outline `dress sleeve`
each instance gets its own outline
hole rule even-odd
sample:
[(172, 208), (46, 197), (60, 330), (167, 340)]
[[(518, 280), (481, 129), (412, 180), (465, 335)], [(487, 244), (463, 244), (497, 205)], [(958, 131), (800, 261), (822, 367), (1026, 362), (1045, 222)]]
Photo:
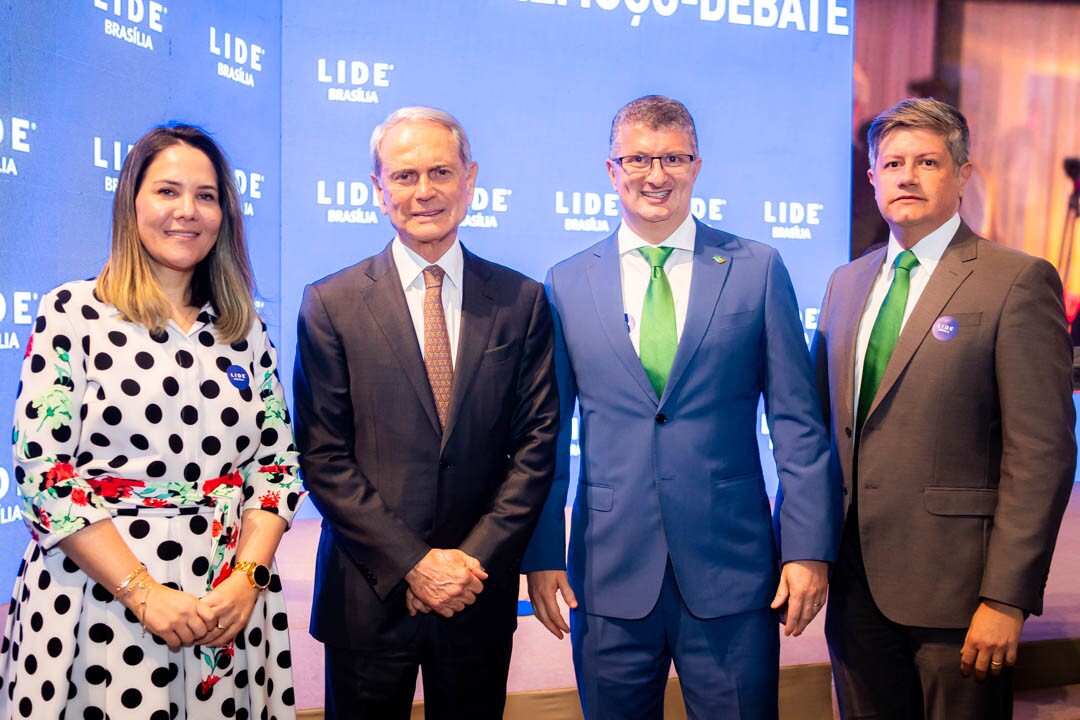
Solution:
[(111, 515), (86, 479), (79, 475), (75, 467), (81, 433), (83, 398), (86, 388), (86, 356), (82, 347), (83, 331), (75, 329), (77, 323), (93, 322), (72, 316), (71, 291), (61, 288), (45, 295), (41, 302), (34, 330), (28, 342), (15, 403), (13, 442), (15, 476), (22, 502), (22, 514), (35, 540), (46, 551), (71, 534)]
[(306, 495), (301, 479), (298, 453), (294, 441), (290, 417), (277, 371), (277, 353), (266, 332), (265, 324), (260, 323), (260, 328), (252, 334), (254, 352), (253, 375), (263, 407), (258, 416), (259, 437), (254, 456), (240, 467), (240, 472), (244, 481), (244, 501), (242, 510), (259, 509), (279, 515), (289, 523)]

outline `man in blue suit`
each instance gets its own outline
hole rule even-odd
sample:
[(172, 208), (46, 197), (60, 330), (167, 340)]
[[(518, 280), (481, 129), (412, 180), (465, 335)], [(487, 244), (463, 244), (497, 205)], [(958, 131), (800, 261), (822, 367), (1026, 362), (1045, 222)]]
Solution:
[[(776, 250), (702, 225), (689, 214), (693, 185), (701, 165), (693, 119), (681, 102), (649, 95), (624, 106), (613, 120), (608, 174), (621, 199), (623, 221), (615, 234), (550, 269), (546, 282), (556, 325), (555, 357), (562, 412), (556, 480), (523, 563), (536, 616), (557, 638), (570, 631), (580, 697), (586, 719), (660, 718), (669, 666), (674, 660), (690, 718), (776, 718), (779, 640), (775, 610), (789, 635), (799, 635), (825, 603), (829, 562), (836, 558), (841, 488), (829, 478), (830, 458), (794, 291)], [(763, 394), (781, 486), (772, 523), (758, 451), (756, 411)], [(580, 408), (581, 473), (572, 515), (569, 556), (564, 560), (565, 504), (569, 478), (570, 421), (576, 399)], [(571, 609), (569, 626), (558, 607), (557, 592)]]

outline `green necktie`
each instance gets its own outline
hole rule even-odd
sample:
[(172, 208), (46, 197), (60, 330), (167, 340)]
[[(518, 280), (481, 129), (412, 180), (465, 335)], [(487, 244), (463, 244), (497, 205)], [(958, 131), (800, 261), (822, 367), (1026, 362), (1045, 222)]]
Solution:
[(641, 362), (658, 398), (662, 396), (674, 359), (678, 343), (677, 336), (674, 303), (671, 287), (663, 266), (674, 248), (668, 247), (643, 247), (638, 250), (651, 265), (652, 271), (643, 306), (640, 326), (639, 353)]
[(910, 279), (910, 271), (920, 263), (912, 251), (906, 250), (898, 255), (894, 264), (895, 270), (892, 282), (874, 323), (865, 355), (860, 390), (856, 426), (857, 430), (861, 430), (899, 336), (909, 293)]

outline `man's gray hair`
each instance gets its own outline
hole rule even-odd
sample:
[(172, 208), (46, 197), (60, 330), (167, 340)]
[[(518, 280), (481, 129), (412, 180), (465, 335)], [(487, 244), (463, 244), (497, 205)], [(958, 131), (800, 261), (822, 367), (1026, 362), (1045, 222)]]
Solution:
[(457, 120), (447, 112), (434, 108), (423, 106), (409, 106), (396, 110), (386, 117), (384, 121), (374, 129), (370, 141), (370, 151), (373, 170), (375, 175), (379, 176), (381, 169), (381, 160), (379, 154), (381, 144), (387, 131), (397, 124), (408, 121), (426, 121), (435, 123), (442, 126), (451, 132), (457, 142), (462, 163), (467, 169), (471, 158), (469, 141), (463, 128)]
[(652, 130), (668, 129), (673, 128), (686, 131), (690, 135), (692, 142), (692, 153), (697, 155), (697, 141), (696, 128), (692, 116), (682, 103), (669, 97), (657, 95), (648, 95), (632, 101), (621, 108), (616, 114), (612, 123), (609, 144), (609, 153), (613, 152), (621, 127), (629, 125), (642, 125)]
[(879, 145), (888, 135), (897, 130), (927, 130), (942, 136), (957, 171), (969, 161), (969, 129), (965, 117), (953, 106), (932, 98), (908, 98), (878, 115), (871, 124), (867, 136), (870, 166), (874, 167)]

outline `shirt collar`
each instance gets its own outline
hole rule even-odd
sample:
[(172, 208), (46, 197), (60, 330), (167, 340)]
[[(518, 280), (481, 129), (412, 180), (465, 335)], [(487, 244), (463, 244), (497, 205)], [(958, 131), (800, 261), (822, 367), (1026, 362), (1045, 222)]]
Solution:
[[(662, 241), (657, 247), (670, 247), (693, 252), (696, 233), (696, 227), (692, 213), (688, 213), (686, 219), (677, 227), (673, 233)], [(618, 242), (620, 255), (636, 251), (640, 248), (653, 246), (634, 232), (624, 221), (618, 229)]]
[[(931, 272), (941, 258), (949, 243), (959, 229), (961, 220), (958, 212), (941, 226), (917, 242), (911, 249), (918, 260), (920, 265)], [(895, 262), (896, 258), (904, 249), (894, 235), (890, 233), (885, 266), (891, 268)]]
[(399, 236), (395, 236), (391, 246), (391, 252), (399, 274), (403, 289), (409, 288), (429, 265), (437, 265), (444, 271), (446, 278), (457, 288), (462, 288), (463, 268), (464, 263), (463, 254), (460, 242), (456, 239), (448, 250), (434, 263), (430, 263), (402, 242)]

